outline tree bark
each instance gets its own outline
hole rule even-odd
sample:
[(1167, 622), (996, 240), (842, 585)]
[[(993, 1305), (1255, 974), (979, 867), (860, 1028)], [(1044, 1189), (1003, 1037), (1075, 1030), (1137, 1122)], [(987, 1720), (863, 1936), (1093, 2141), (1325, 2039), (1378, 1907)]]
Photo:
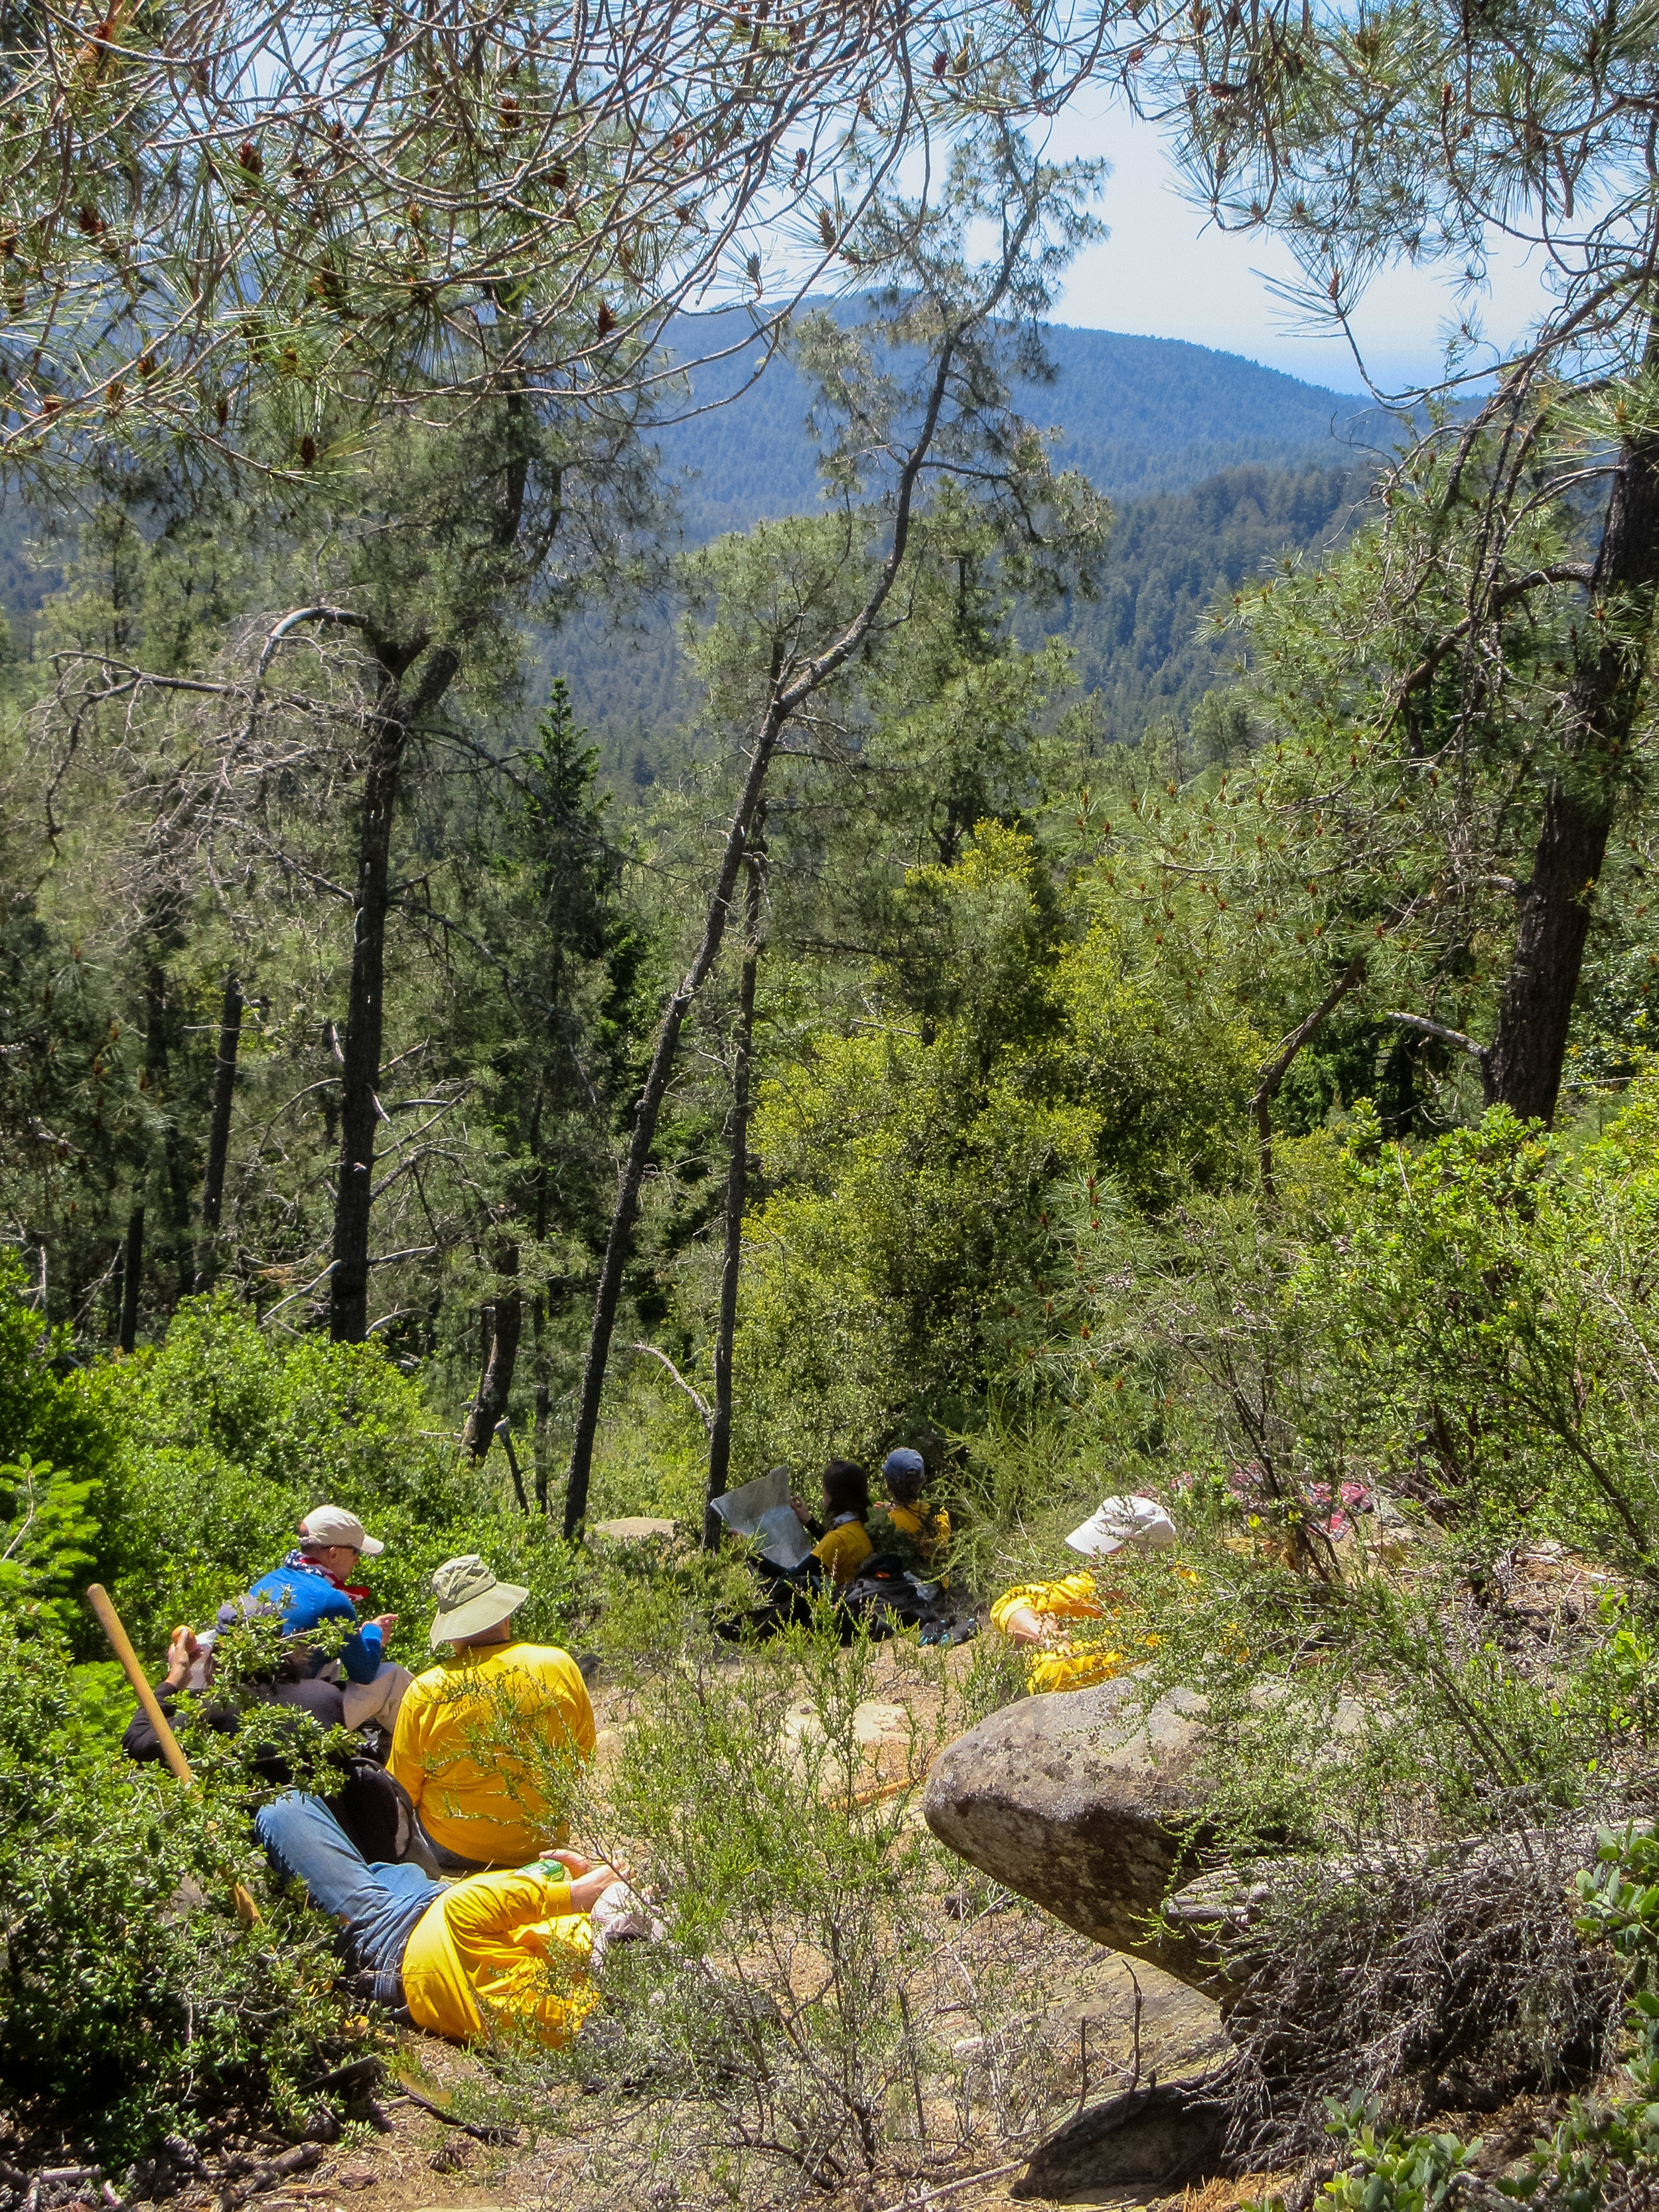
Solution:
[(550, 1413), (550, 1391), (547, 1381), (542, 1379), (537, 1382), (535, 1395), (534, 1489), (538, 1510), (545, 1516), (549, 1501), (550, 1468), (550, 1439), (549, 1432)]
[(764, 804), (757, 815), (756, 836), (746, 860), (744, 925), (733, 1076), (731, 1139), (726, 1197), (721, 1290), (714, 1354), (715, 1404), (711, 1428), (702, 1541), (706, 1551), (718, 1549), (722, 1525), (713, 1502), (726, 1492), (729, 1471), (732, 1404), (732, 1359), (741, 1257), (743, 1218), (746, 1197), (753, 1019), (759, 956)]
[[(475, 1398), (464, 1425), (462, 1444), (476, 1464), (488, 1455), (497, 1422), (506, 1416), (522, 1328), (522, 1297), (514, 1281), (514, 1287), (500, 1289), (494, 1303), (494, 1316), (489, 1353)], [(517, 1279), (520, 1255), (517, 1244), (501, 1247), (496, 1257), (496, 1272), (501, 1279)]]
[(1270, 1206), (1276, 1201), (1273, 1163), (1270, 1110), (1272, 1102), (1295, 1058), (1341, 1000), (1366, 979), (1367, 962), (1364, 953), (1356, 953), (1326, 998), (1283, 1042), (1274, 1057), (1259, 1071), (1258, 1087), (1250, 1102), (1257, 1126), (1260, 1178), (1262, 1194)]
[(143, 1254), (145, 1207), (140, 1202), (131, 1208), (126, 1236), (123, 1268), (123, 1289), (118, 1342), (122, 1353), (130, 1354), (135, 1350)]
[[(1546, 796), (1532, 872), (1493, 1037), (1482, 1064), (1487, 1103), (1505, 1104), (1525, 1119), (1553, 1120), (1592, 907), (1644, 685), (1659, 574), (1659, 436), (1630, 438), (1620, 450), (1583, 620), (1579, 626), (1561, 755)], [(1650, 374), (1659, 368), (1659, 333), (1650, 331), (1644, 368)]]
[(392, 901), (390, 878), (392, 831), (401, 773), (413, 725), (437, 705), (459, 667), (459, 655), (448, 645), (434, 648), (413, 698), (406, 703), (400, 697), (401, 679), (424, 646), (400, 648), (374, 641), (385, 678), (372, 732), (360, 820), (350, 982), (341, 1081), (341, 1143), (330, 1287), (331, 1337), (336, 1342), (362, 1342), (367, 1336), (370, 1227), (376, 1124), (384, 1115), (378, 1095), (384, 1026), (384, 980), (386, 923)]
[(167, 981), (161, 957), (161, 951), (176, 944), (180, 938), (170, 899), (161, 901), (154, 920), (157, 950), (146, 969), (146, 1059), (152, 1100), (163, 1118), (163, 1156), (167, 1205), (166, 1218), (179, 1296), (189, 1295), (194, 1285), (194, 1262), (190, 1234), (190, 1180), (185, 1167), (183, 1143), (171, 1088), (171, 1027), (173, 1014), (167, 1000)]
[(217, 1242), (233, 1109), (235, 1074), (244, 1002), (239, 981), (233, 972), (226, 979), (213, 1088), (206, 1172), (201, 1207), (202, 1240), (194, 1285), (198, 1294), (211, 1291), (217, 1272)]

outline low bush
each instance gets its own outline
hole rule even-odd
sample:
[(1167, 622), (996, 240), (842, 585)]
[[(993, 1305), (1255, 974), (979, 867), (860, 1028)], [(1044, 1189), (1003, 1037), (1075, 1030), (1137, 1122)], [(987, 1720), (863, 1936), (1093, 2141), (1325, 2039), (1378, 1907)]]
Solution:
[[(170, 2132), (197, 2133), (229, 2103), (245, 2113), (293, 2112), (347, 2046), (349, 2030), (326, 1926), (275, 1895), (249, 1834), (246, 1778), (239, 1761), (227, 1758), (186, 1790), (158, 1767), (121, 1767), (83, 1727), (65, 1650), (52, 1638), (0, 1629), (0, 2070), (15, 2122), (38, 2107), (44, 2125), (68, 2128), (114, 2172)], [(239, 1881), (258, 1902), (260, 1920), (244, 1927), (233, 1898)]]

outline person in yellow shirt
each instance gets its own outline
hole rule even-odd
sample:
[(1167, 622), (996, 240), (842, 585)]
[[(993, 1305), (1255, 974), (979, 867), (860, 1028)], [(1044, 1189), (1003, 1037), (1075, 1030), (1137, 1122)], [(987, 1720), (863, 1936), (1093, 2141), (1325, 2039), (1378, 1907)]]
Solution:
[(837, 1589), (853, 1582), (862, 1563), (871, 1556), (874, 1548), (864, 1523), (870, 1512), (868, 1479), (862, 1468), (846, 1460), (832, 1459), (827, 1464), (823, 1480), (823, 1534), (813, 1547), (812, 1556)]
[(374, 2001), (394, 2011), (404, 2007), (415, 2025), (462, 2043), (523, 2027), (555, 2048), (572, 2039), (596, 2001), (591, 1978), (610, 1942), (656, 1933), (623, 1873), (607, 1863), (562, 1850), (524, 1869), (477, 1875), (447, 1887), (409, 1864), (370, 1863), (354, 1848), (322, 1799), (291, 1790), (258, 1811), (254, 1829), (277, 1871), (305, 1886), (313, 1903), (338, 1924), (347, 1963)]
[(921, 1454), (910, 1447), (899, 1447), (887, 1454), (881, 1472), (888, 1498), (872, 1537), (878, 1550), (885, 1547), (880, 1520), (915, 1548), (923, 1569), (931, 1569), (948, 1552), (951, 1526), (947, 1510), (928, 1507), (921, 1499), (927, 1469)]
[[(1092, 1571), (1085, 1569), (1055, 1582), (1018, 1586), (1004, 1593), (991, 1607), (991, 1624), (1017, 1644), (1027, 1647), (1026, 1680), (1030, 1694), (1082, 1688), (1120, 1674), (1145, 1655), (1135, 1651), (1131, 1638), (1104, 1636), (1097, 1641), (1077, 1642), (1067, 1633), (1066, 1623), (1107, 1619), (1106, 1601), (1115, 1594), (1100, 1589)], [(1169, 1548), (1178, 1541), (1175, 1527), (1165, 1510), (1148, 1496), (1108, 1496), (1097, 1513), (1066, 1537), (1067, 1546), (1091, 1559), (1104, 1559), (1127, 1547), (1146, 1551)]]
[[(511, 1616), (530, 1595), (527, 1588), (500, 1583), (480, 1557), (466, 1555), (443, 1563), (431, 1580), (438, 1607), (428, 1639), (446, 1657), (412, 1682), (399, 1709), (389, 1765), (392, 1776), (408, 1793), (441, 1870), (453, 1873), (522, 1866), (566, 1838), (563, 1808), (545, 1795), (550, 1765), (583, 1764), (592, 1756), (596, 1733), (592, 1705), (580, 1670), (568, 1653), (516, 1640)], [(532, 1735), (544, 1755), (526, 1759), (509, 1747)]]

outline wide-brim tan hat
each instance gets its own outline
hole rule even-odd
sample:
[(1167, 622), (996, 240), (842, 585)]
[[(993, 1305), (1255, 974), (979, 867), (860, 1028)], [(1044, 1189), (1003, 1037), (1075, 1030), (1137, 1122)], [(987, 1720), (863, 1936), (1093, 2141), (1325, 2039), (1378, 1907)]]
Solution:
[(506, 1620), (532, 1595), (528, 1588), (500, 1582), (479, 1555), (463, 1555), (446, 1562), (433, 1573), (431, 1586), (439, 1607), (429, 1632), (429, 1643), (434, 1649), (446, 1642), (465, 1640)]

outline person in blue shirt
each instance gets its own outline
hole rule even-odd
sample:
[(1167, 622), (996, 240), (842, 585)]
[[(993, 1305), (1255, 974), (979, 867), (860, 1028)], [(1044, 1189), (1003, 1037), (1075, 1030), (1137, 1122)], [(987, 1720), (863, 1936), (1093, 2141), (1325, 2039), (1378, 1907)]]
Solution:
[[(244, 1597), (220, 1607), (221, 1626), (229, 1628), (241, 1620), (273, 1613), (280, 1617), (284, 1636), (295, 1639), (295, 1655), (304, 1675), (316, 1675), (328, 1656), (319, 1647), (306, 1652), (302, 1638), (331, 1619), (357, 1622), (356, 1607), (346, 1581), (362, 1558), (376, 1556), (385, 1548), (380, 1540), (368, 1536), (357, 1517), (340, 1507), (326, 1504), (313, 1510), (299, 1525), (299, 1542), (279, 1565), (256, 1581)], [(383, 1636), (396, 1623), (396, 1614), (382, 1614), (365, 1621), (346, 1641), (338, 1655), (347, 1681), (360, 1685), (373, 1683), (384, 1664)]]

